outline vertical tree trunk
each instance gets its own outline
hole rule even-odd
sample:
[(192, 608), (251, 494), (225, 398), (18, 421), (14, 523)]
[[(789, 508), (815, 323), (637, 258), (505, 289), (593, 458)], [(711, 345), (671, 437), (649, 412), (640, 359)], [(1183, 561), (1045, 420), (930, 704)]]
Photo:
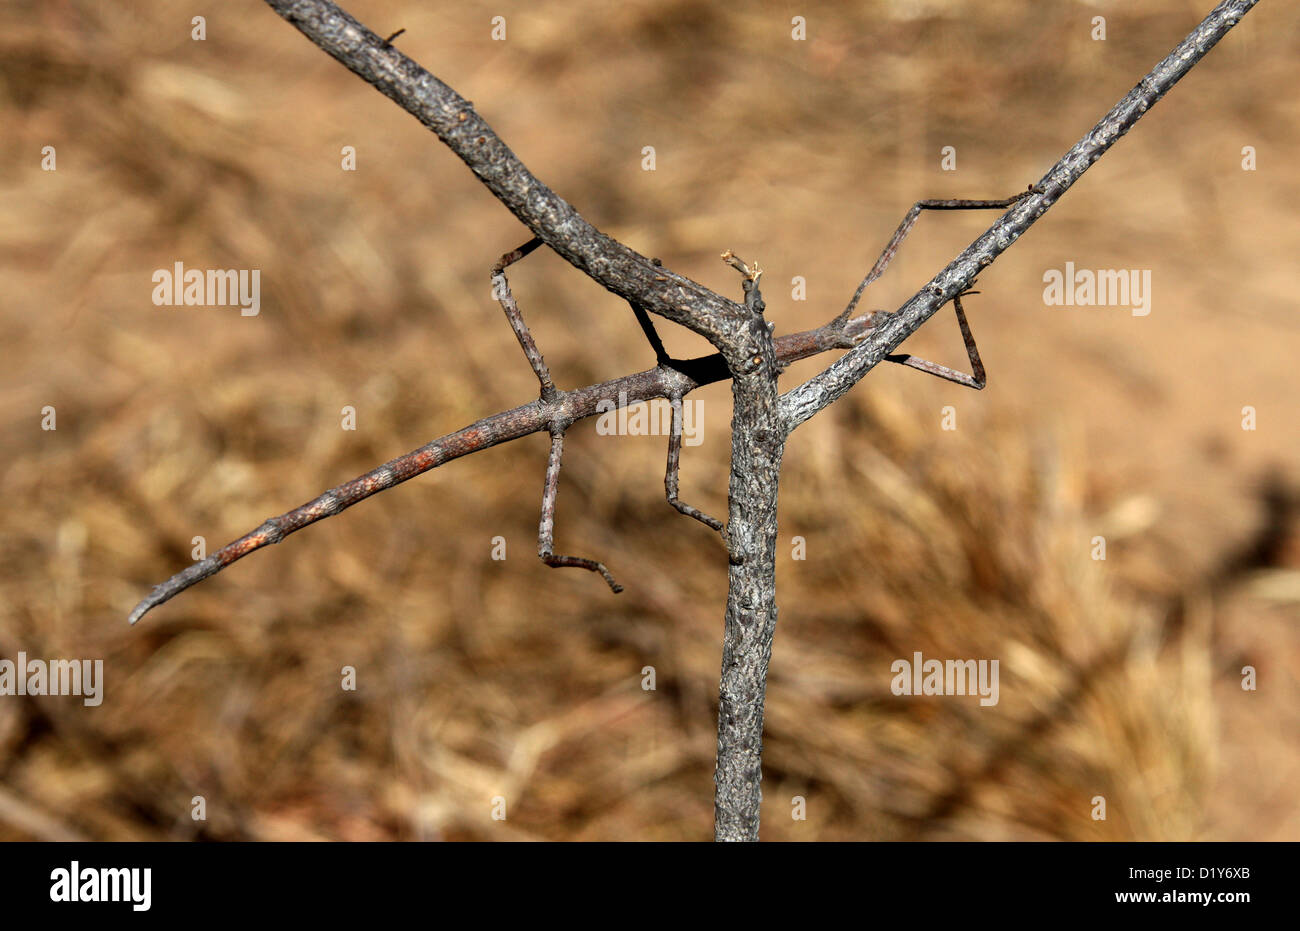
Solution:
[(746, 303), (753, 314), (750, 330), (755, 351), (751, 359), (752, 371), (736, 374), (733, 383), (732, 451), (727, 534), (730, 555), (729, 592), (726, 613), (720, 684), (717, 765), (715, 776), (715, 841), (757, 841), (759, 828), (763, 721), (766, 679), (777, 618), (775, 591), (775, 561), (779, 475), (787, 432), (779, 410), (777, 383), (778, 368), (755, 279), (745, 281)]

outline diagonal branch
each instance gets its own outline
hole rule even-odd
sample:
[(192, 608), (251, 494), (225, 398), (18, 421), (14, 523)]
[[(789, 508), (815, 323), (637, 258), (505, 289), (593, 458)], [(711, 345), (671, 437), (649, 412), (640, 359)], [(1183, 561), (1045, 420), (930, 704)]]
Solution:
[(1160, 62), (1032, 187), (1028, 195), (1016, 201), (995, 223), (896, 312), (888, 315), (860, 344), (821, 373), (781, 396), (781, 411), (792, 430), (843, 395), (949, 301), (969, 288), (976, 276), (1006, 250), (1064, 194), (1066, 190), (1187, 73), (1259, 0), (1224, 0), (1169, 55)]
[(695, 330), (725, 354), (733, 349), (728, 334), (746, 316), (740, 305), (669, 269), (606, 235), (583, 218), (575, 208), (535, 177), (474, 109), (473, 104), (329, 0), (265, 0), (279, 14), (323, 50), (394, 101), (437, 135), (513, 214), (554, 251), (603, 286), (633, 304)]

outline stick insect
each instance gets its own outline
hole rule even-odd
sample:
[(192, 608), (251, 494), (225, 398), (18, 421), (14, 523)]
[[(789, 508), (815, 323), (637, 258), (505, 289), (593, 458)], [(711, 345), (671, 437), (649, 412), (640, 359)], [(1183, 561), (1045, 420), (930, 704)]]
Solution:
[[(682, 437), (682, 398), (692, 389), (730, 377), (720, 354), (685, 361), (670, 358), (645, 308), (633, 304), (632, 310), (657, 359), (655, 369), (567, 392), (558, 389), (509, 288), (505, 270), (544, 244), (536, 237), (501, 258), (491, 270), (493, 291), (540, 385), (538, 401), (484, 418), (329, 490), (301, 506), (274, 518), (154, 587), (129, 615), (131, 625), (139, 621), (147, 612), (254, 551), (285, 539), (288, 535), (451, 460), (536, 432), (548, 431), (551, 441), (543, 493), (538, 539), (538, 555), (547, 566), (581, 568), (599, 574), (615, 594), (623, 590), (604, 564), (592, 559), (554, 553), (554, 524), (565, 432), (575, 422), (596, 413), (601, 400), (622, 398), (629, 404), (666, 397), (672, 410), (665, 477), (665, 497), (672, 507), (725, 536), (724, 523), (679, 499), (679, 472)], [(882, 275), (924, 210), (1004, 209), (1033, 192), (995, 200), (920, 200), (910, 209), (841, 314), (821, 328), (775, 338), (776, 359), (781, 367), (827, 350), (853, 348), (870, 330), (879, 312), (852, 316), (866, 288)], [(967, 289), (953, 298), (954, 309), (972, 370), (969, 374), (906, 354), (892, 354), (885, 359), (978, 390), (986, 385), (986, 375), (960, 299), (978, 292)], [(723, 259), (750, 277), (756, 294), (759, 273), (728, 252)]]

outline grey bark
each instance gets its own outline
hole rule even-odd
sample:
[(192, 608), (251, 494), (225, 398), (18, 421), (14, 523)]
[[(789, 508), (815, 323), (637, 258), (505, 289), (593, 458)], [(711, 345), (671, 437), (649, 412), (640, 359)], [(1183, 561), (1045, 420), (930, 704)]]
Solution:
[(787, 432), (779, 411), (777, 384), (779, 370), (759, 288), (756, 272), (744, 279), (745, 307), (751, 314), (748, 346), (751, 370), (733, 375), (732, 446), (727, 533), (730, 567), (719, 695), (717, 764), (715, 774), (715, 839), (721, 841), (757, 840), (761, 797), (761, 761), (766, 678), (777, 619), (775, 591), (775, 558), (779, 477)]

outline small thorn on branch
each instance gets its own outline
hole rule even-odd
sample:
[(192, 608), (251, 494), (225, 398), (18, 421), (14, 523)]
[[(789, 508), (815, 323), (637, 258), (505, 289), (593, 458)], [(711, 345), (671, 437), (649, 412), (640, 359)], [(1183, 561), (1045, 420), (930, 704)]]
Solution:
[(746, 277), (747, 279), (756, 283), (761, 276), (762, 271), (757, 262), (751, 267), (738, 257), (730, 249), (720, 255), (726, 263)]
[(765, 304), (762, 298), (759, 286), (762, 271), (756, 261), (752, 267), (748, 265), (731, 251), (728, 250), (722, 254), (722, 260), (741, 273), (744, 278), (743, 289), (745, 297), (744, 304), (751, 314), (762, 315), (765, 309)]

